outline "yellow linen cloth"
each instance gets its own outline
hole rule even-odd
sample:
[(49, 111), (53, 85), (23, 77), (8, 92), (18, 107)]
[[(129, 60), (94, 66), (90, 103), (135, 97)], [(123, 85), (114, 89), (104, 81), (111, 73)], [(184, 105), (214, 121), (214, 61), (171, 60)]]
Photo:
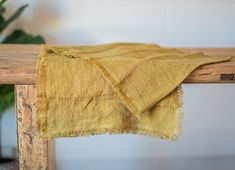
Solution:
[(182, 105), (181, 100), (181, 83), (191, 72), (201, 65), (218, 62), (227, 61), (231, 57), (209, 56), (199, 53), (191, 54), (170, 48), (163, 48), (154, 44), (130, 43), (111, 43), (102, 45), (69, 47), (63, 46), (59, 47), (53, 46), (43, 46), (37, 62), (37, 109), (39, 117), (39, 132), (41, 136), (49, 138), (80, 136), (107, 133), (111, 134), (115, 133), (133, 133), (152, 136), (157, 136), (166, 139), (176, 139), (179, 135), (181, 131), (181, 109)]

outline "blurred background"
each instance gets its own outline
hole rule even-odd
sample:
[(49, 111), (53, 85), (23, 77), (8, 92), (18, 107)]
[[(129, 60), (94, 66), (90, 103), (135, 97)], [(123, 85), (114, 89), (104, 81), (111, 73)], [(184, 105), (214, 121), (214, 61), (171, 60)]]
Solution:
[[(47, 44), (74, 45), (94, 44), (121, 41), (155, 43), (165, 47), (235, 47), (235, 0), (229, 0), (106, 0), (9, 0), (6, 4), (8, 10), (5, 16), (9, 15), (21, 5), (28, 2), (29, 6), (18, 20), (11, 25), (4, 35), (16, 28), (22, 28), (28, 32), (42, 35), (45, 39)], [(56, 165), (58, 170), (73, 170), (77, 169), (92, 170), (100, 169), (109, 170), (180, 170), (187, 169), (196, 170), (200, 169), (207, 170), (235, 170), (235, 84), (204, 84), (202, 85), (183, 85), (184, 94), (183, 99), (183, 109), (184, 113), (182, 129), (182, 134), (178, 141), (173, 142), (161, 140), (156, 138), (134, 135), (102, 135), (90, 137), (66, 138), (56, 139)], [(4, 113), (2, 125), (2, 135), (3, 154), (7, 156), (15, 155), (16, 141), (16, 130), (14, 106)]]

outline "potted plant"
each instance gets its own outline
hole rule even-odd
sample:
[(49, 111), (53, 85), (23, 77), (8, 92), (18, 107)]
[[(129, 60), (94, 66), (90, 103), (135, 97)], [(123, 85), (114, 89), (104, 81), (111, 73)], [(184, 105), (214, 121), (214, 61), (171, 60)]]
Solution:
[[(1, 85), (0, 83), (0, 168), (1, 170), (10, 169), (17, 169), (17, 162), (18, 161), (13, 158), (3, 158), (2, 155), (1, 134), (1, 120), (3, 113), (6, 109), (14, 104), (14, 85)], [(20, 29), (16, 29), (2, 40), (1, 43), (8, 44), (41, 44), (45, 42), (43, 38), (40, 36), (33, 36), (27, 33)], [(4, 14), (6, 10), (5, 6), (4, 8), (4, 3), (8, 0), (0, 0), (0, 36), (2, 33), (8, 26), (10, 24), (18, 18), (22, 13), (28, 5), (27, 4), (22, 6), (18, 8), (14, 14), (9, 17), (9, 18), (5, 19)]]

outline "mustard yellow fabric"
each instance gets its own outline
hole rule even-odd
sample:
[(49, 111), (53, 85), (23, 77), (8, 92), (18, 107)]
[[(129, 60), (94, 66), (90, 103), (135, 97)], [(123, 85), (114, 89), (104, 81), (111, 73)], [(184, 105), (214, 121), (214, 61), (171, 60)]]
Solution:
[(179, 135), (181, 131), (182, 104), (181, 99), (181, 83), (191, 72), (199, 66), (206, 64), (230, 60), (230, 57), (208, 56), (201, 53), (191, 54), (170, 48), (163, 48), (154, 44), (130, 43), (112, 43), (108, 44), (89, 46), (65, 47), (43, 46), (37, 62), (37, 104), (39, 119), (39, 131), (41, 136), (49, 138), (91, 135), (107, 133), (111, 134), (115, 133), (133, 133), (152, 136), (156, 136), (166, 139), (176, 139)]

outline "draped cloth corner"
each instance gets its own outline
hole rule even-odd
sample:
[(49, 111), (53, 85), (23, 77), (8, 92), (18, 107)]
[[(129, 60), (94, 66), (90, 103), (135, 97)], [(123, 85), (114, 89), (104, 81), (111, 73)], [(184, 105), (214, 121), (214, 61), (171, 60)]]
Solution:
[(76, 46), (72, 47), (60, 46), (50, 46), (42, 45), (40, 54), (37, 63), (37, 78), (36, 82), (37, 90), (37, 110), (39, 117), (38, 125), (40, 136), (49, 138), (62, 137), (83, 136), (107, 133), (109, 134), (130, 133), (152, 136), (156, 136), (165, 139), (177, 139), (181, 131), (182, 105), (182, 93), (181, 84), (188, 75), (199, 66), (211, 63), (226, 61), (231, 57), (212, 56), (208, 56), (202, 53), (197, 53), (191, 54), (171, 48), (163, 48), (154, 44), (130, 43), (111, 43), (91, 46)]

